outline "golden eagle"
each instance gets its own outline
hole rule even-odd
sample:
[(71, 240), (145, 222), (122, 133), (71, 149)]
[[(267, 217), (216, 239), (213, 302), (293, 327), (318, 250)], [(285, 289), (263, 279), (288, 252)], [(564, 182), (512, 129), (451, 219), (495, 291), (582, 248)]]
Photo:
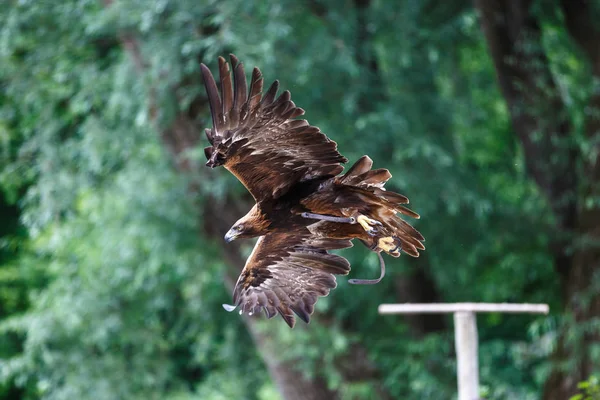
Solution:
[(402, 205), (409, 202), (405, 196), (384, 190), (384, 184), (392, 176), (387, 169), (372, 169), (372, 160), (364, 155), (345, 174), (340, 175), (347, 160), (337, 150), (337, 144), (329, 139), (316, 127), (296, 118), (304, 114), (304, 110), (295, 105), (288, 90), (277, 96), (279, 82), (275, 81), (263, 96), (263, 78), (259, 69), (254, 67), (249, 88), (242, 64), (231, 54), (231, 70), (225, 58), (219, 57), (220, 96), (215, 79), (205, 64), (201, 65), (214, 127), (205, 131), (211, 146), (205, 148), (206, 165), (212, 168), (222, 165), (239, 179), (257, 202), (248, 213), (234, 224), (224, 237), (227, 242), (240, 238), (259, 238), (235, 286), (232, 306), (223, 305), (229, 312), (238, 307), (240, 313), (256, 314), (264, 310), (269, 319), (279, 313), (291, 328), (295, 323), (294, 313), (308, 323), (318, 297), (327, 295), (336, 285), (334, 274), (347, 275), (351, 267), (346, 258), (327, 252), (352, 246), (351, 240), (357, 238), (379, 255), (382, 271), (378, 280), (352, 280), (352, 283), (376, 283), (384, 276), (384, 267), (381, 250), (397, 258), (403, 252), (416, 258), (424, 248), (422, 235), (396, 214), (420, 218), (417, 214)]

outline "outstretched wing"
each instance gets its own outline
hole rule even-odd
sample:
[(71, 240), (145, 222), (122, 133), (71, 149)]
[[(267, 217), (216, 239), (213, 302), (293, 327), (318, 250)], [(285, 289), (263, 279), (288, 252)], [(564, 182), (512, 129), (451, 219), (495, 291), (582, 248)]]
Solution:
[(205, 148), (205, 154), (208, 160), (207, 166), (214, 167), (223, 165), (241, 181), (253, 196), (257, 202), (270, 198), (278, 198), (284, 194), (296, 183), (320, 177), (334, 176), (341, 172), (343, 168), (340, 164), (348, 161), (338, 152), (336, 143), (330, 140), (316, 127), (309, 125), (307, 121), (293, 119), (304, 114), (304, 110), (294, 105), (289, 91), (285, 91), (276, 99), (279, 84), (277, 80), (262, 97), (263, 81), (262, 74), (258, 68), (254, 68), (249, 89), (248, 89), (243, 65), (231, 54), (231, 61), (233, 72), (233, 84), (228, 63), (224, 58), (219, 57), (219, 68), (221, 92), (220, 96), (215, 80), (209, 69), (202, 63), (201, 68), (210, 106), (213, 123), (213, 129), (206, 129), (207, 136), (212, 146)]
[(311, 236), (307, 229), (303, 228), (289, 233), (271, 233), (259, 238), (235, 286), (232, 306), (223, 305), (229, 312), (239, 306), (240, 313), (257, 314), (263, 309), (269, 319), (279, 313), (291, 328), (295, 325), (294, 313), (307, 323), (314, 310), (314, 306), (319, 296), (327, 296), (330, 290), (336, 287), (335, 274), (346, 275), (350, 270), (350, 263), (343, 257), (328, 253), (328, 250), (352, 247), (350, 240), (336, 240)]

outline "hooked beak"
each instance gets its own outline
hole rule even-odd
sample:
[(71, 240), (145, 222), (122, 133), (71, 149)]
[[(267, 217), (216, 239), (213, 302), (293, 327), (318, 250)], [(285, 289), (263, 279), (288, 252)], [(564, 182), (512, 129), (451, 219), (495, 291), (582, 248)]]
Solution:
[(232, 229), (231, 229), (225, 234), (224, 239), (227, 243), (228, 243), (236, 239), (237, 237), (237, 233)]

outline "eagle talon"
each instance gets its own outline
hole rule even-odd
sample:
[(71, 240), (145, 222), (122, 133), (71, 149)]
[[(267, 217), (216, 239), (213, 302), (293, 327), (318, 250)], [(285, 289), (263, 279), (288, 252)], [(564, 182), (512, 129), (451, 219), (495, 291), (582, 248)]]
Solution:
[(397, 253), (399, 254), (402, 250), (402, 243), (400, 239), (400, 238), (394, 236), (393, 238), (397, 243), (396, 247), (390, 252), (393, 253)]
[(377, 247), (384, 251), (388, 253), (397, 253), (400, 249), (401, 251), (401, 243), (398, 239), (398, 238), (391, 236), (387, 237), (384, 237), (379, 239), (377, 243)]
[(380, 222), (376, 220), (369, 218), (364, 215), (360, 215), (356, 218), (356, 222), (358, 222), (369, 235), (374, 236), (380, 231), (376, 228), (376, 226), (380, 226), (384, 225)]

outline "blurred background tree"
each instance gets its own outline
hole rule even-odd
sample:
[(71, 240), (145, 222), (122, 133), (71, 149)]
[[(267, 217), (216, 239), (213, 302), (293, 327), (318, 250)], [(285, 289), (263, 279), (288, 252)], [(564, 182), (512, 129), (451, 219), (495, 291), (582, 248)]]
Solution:
[[(595, 2), (563, 0), (458, 1), (294, 0), (251, 2), (239, 0), (125, 0), (44, 2), (8, 0), (0, 4), (0, 236), (0, 373), (3, 398), (93, 399), (451, 399), (455, 394), (455, 369), (450, 320), (443, 316), (379, 317), (375, 310), (381, 302), (481, 301), (549, 302), (554, 313), (547, 318), (492, 314), (479, 319), (482, 395), (488, 399), (565, 399), (600, 367), (598, 248), (598, 106), (599, 44)], [(313, 323), (290, 330), (280, 321), (238, 317), (221, 309), (253, 243), (225, 245), (221, 236), (250, 205), (244, 189), (226, 170), (205, 170), (202, 152), (208, 110), (198, 69), (201, 61), (214, 68), (217, 56), (233, 52), (249, 67), (259, 65), (267, 80), (280, 79), (312, 122), (329, 135), (352, 162), (365, 153), (393, 173), (392, 188), (408, 195), (422, 218), (415, 226), (426, 236), (428, 249), (421, 258), (390, 260), (388, 277), (377, 287), (351, 287), (343, 277), (332, 295), (319, 302)], [(343, 251), (360, 277), (377, 273), (377, 261), (359, 246)]]

